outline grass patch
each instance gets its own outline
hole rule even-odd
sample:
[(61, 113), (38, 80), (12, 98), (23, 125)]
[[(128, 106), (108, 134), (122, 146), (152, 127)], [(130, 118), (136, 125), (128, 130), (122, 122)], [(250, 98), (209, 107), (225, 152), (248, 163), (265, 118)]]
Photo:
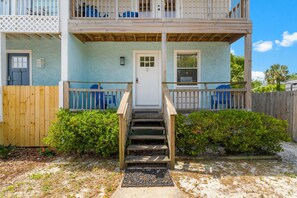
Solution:
[(285, 172), (284, 175), (291, 178), (297, 178), (297, 174), (295, 173), (289, 172)]
[(17, 187), (18, 186), (12, 185), (8, 186), (3, 192), (14, 192)]
[(33, 180), (38, 180), (42, 179), (43, 175), (44, 174), (37, 173), (33, 173), (35, 174), (32, 174), (28, 177)]

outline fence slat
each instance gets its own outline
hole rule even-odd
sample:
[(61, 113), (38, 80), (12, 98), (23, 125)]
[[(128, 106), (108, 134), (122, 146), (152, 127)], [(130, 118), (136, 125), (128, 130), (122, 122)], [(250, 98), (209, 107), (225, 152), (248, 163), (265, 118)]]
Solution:
[(296, 108), (297, 102), (297, 91), (287, 91), (287, 92), (265, 93), (254, 93), (252, 96), (252, 111), (257, 112), (264, 113), (268, 115), (270, 115), (276, 118), (284, 120), (287, 120), (289, 124), (288, 130), (288, 134), (293, 138), (297, 138), (297, 126), (296, 122), (297, 118), (297, 106)]
[(3, 111), (4, 121), (2, 125), (0, 125), (0, 144), (22, 146), (28, 147), (29, 146), (43, 146), (42, 139), (46, 136), (52, 120), (55, 119), (59, 106), (59, 88), (51, 86), (3, 86)]

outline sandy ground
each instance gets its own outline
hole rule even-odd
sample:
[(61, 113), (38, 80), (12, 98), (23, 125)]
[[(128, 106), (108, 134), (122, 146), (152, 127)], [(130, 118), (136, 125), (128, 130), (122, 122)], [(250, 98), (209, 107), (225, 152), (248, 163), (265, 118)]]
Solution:
[[(27, 154), (28, 158), (16, 156), (16, 157), (11, 156), (9, 160), (0, 160), (0, 198), (13, 197), (110, 197), (117, 187), (122, 177), (122, 174), (117, 166), (118, 162), (114, 159), (108, 160), (90, 156), (61, 156), (50, 158), (42, 158), (33, 151), (31, 153)], [(18, 155), (22, 156), (22, 152)]]
[(282, 157), (282, 161), (274, 160), (256, 160), (224, 161), (178, 161), (176, 165), (176, 170), (171, 172), (175, 182), (181, 191), (185, 192), (189, 197), (234, 197), (238, 198), (243, 197), (293, 197), (297, 197), (297, 143), (283, 143), (284, 151), (278, 154)]
[(122, 191), (115, 191), (123, 177), (123, 173), (119, 171), (117, 159), (102, 159), (92, 156), (58, 156), (51, 158), (40, 157), (36, 149), (27, 149), (14, 151), (8, 160), (0, 160), (0, 198), (14, 197), (110, 197), (114, 193), (113, 197), (151, 197), (155, 198), (168, 197), (182, 197), (183, 194), (189, 197), (267, 197), (297, 197), (297, 143), (283, 143), (284, 151), (279, 153), (283, 160), (245, 160), (221, 161), (217, 160), (201, 161), (177, 161), (175, 171), (170, 171), (176, 186), (180, 189), (174, 188), (127, 188)]

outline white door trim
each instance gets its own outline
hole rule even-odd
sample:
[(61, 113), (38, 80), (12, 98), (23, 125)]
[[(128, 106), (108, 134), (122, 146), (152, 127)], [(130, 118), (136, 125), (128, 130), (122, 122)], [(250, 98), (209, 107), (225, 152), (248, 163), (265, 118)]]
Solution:
[[(32, 86), (32, 64), (33, 66), (32, 61), (32, 50), (6, 50), (6, 60), (7, 58), (9, 53), (25, 53), (29, 54), (29, 68), (30, 66), (29, 71), (29, 85)], [(8, 67), (8, 59), (6, 62), (6, 67)], [(6, 75), (6, 80), (7, 78), (7, 73)], [(7, 85), (7, 80), (6, 83)]]
[(160, 86), (159, 95), (160, 93), (159, 106), (145, 107), (146, 109), (151, 108), (161, 108), (162, 104), (162, 68), (162, 61), (161, 50), (133, 50), (133, 86), (133, 104), (133, 108), (144, 108), (140, 106), (136, 106), (136, 71), (137, 63), (136, 65), (137, 59), (136, 61), (137, 56), (135, 55), (140, 54), (153, 53), (158, 54), (159, 60), (159, 72)]

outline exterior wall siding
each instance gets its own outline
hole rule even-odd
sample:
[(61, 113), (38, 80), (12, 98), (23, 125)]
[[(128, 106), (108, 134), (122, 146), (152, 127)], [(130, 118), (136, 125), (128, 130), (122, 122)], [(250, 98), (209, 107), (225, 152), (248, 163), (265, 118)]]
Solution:
[[(56, 39), (47, 40), (43, 39), (42, 40), (34, 39), (29, 40), (25, 39), (15, 40), (7, 40), (7, 50), (32, 50), (32, 85), (58, 85), (61, 75), (61, 42)], [(45, 64), (43, 68), (36, 68), (36, 60), (39, 58), (45, 58)]]
[(82, 80), (87, 80), (86, 75), (85, 77), (86, 72), (87, 64), (88, 57), (86, 49), (86, 45), (81, 42), (76, 38), (72, 35), (70, 33), (69, 37), (68, 48), (69, 49), (68, 56), (68, 62), (69, 66), (68, 73), (68, 80), (79, 80), (84, 81)]
[[(89, 43), (85, 44), (86, 55), (84, 59), (85, 61), (81, 66), (84, 72), (80, 72), (81, 77), (78, 78), (90, 81), (133, 81), (133, 50), (161, 50), (161, 43), (154, 42), (148, 43), (112, 43), (114, 42), (106, 43), (99, 43)], [(174, 81), (174, 50), (201, 50), (201, 77), (200, 81), (230, 81), (230, 47), (228, 43), (209, 43), (205, 42), (195, 43), (181, 42), (179, 43), (168, 43), (167, 48), (167, 81), (171, 82)], [(120, 66), (120, 57), (125, 56), (125, 66)], [(70, 70), (75, 69), (70, 64)]]
[[(106, 43), (89, 43), (83, 44), (74, 37), (71, 35), (69, 45), (69, 75), (69, 80), (96, 81), (133, 81), (133, 50), (161, 50), (161, 43), (157, 42), (144, 43), (140, 42), (134, 43), (118, 43), (114, 42)], [(174, 81), (174, 50), (200, 50), (201, 54), (201, 77), (200, 81), (230, 81), (230, 48), (228, 43), (209, 43), (205, 42), (193, 43), (181, 42), (179, 43), (168, 43), (167, 56), (167, 81), (171, 82)], [(60, 41), (56, 40), (38, 40), (34, 39), (28, 40), (7, 40), (7, 50), (32, 50), (32, 85), (57, 85), (60, 80), (61, 69)], [(45, 64), (44, 68), (36, 68), (36, 59), (39, 58), (45, 58)], [(120, 66), (120, 57), (125, 56), (125, 66)]]

